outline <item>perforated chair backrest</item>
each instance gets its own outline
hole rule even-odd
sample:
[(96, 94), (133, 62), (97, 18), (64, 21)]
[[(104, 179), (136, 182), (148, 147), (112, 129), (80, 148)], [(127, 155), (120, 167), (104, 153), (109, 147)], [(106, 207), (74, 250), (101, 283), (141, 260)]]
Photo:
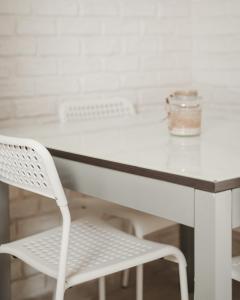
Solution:
[(66, 205), (66, 200), (61, 183), (52, 158), (50, 154), (44, 146), (37, 142), (29, 139), (14, 138), (0, 135), (0, 181), (38, 194), (43, 195), (56, 200), (59, 205)]
[(56, 299), (58, 299), (58, 295), (63, 293), (65, 285), (67, 259), (68, 253), (69, 237), (71, 222), (71, 218), (64, 191), (57, 172), (55, 165), (51, 156), (47, 149), (39, 143), (32, 140), (8, 137), (0, 135), (0, 181), (1, 181), (14, 186), (43, 195), (56, 200), (62, 215), (62, 232), (61, 245), (59, 259), (58, 273), (56, 295)]
[(88, 120), (101, 119), (111, 117), (134, 115), (135, 111), (132, 103), (126, 99), (122, 98), (111, 98), (113, 99), (99, 100), (72, 101), (63, 103), (60, 107), (59, 114), (61, 122), (76, 121), (77, 120), (81, 121)]

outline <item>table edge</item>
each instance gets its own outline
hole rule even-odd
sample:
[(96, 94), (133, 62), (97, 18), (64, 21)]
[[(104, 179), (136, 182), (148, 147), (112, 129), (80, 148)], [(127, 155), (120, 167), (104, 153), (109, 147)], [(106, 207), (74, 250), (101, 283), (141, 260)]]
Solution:
[(234, 189), (240, 187), (240, 177), (230, 179), (221, 181), (210, 181), (201, 179), (193, 178), (182, 175), (173, 174), (165, 172), (149, 169), (132, 165), (129, 165), (108, 160), (101, 159), (88, 156), (55, 149), (49, 147), (48, 149), (52, 156), (78, 162), (113, 170), (127, 173), (154, 179), (168, 182), (184, 186), (190, 187), (196, 189), (213, 193), (223, 192), (224, 191)]

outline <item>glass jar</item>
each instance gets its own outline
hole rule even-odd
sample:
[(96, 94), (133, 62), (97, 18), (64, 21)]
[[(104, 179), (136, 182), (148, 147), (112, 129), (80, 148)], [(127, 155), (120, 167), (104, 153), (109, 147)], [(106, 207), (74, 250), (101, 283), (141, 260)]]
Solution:
[(171, 134), (181, 136), (192, 136), (199, 135), (201, 131), (201, 99), (198, 95), (197, 91), (177, 91), (172, 95), (167, 98), (168, 124), (169, 130)]

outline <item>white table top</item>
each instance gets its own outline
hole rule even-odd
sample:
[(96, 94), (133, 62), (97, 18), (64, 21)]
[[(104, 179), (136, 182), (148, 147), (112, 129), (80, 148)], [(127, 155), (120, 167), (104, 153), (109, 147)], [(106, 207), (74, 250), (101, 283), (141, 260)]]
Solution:
[(36, 139), (52, 150), (54, 155), (127, 172), (172, 182), (214, 192), (240, 187), (240, 120), (221, 120), (213, 117), (204, 118), (201, 137), (175, 137), (170, 135), (167, 128), (167, 121), (163, 119), (163, 114), (157, 113), (140, 114), (134, 117), (83, 122), (74, 122), (66, 124), (50, 123), (43, 125), (12, 127), (0, 129), (0, 133), (5, 135), (22, 136)]

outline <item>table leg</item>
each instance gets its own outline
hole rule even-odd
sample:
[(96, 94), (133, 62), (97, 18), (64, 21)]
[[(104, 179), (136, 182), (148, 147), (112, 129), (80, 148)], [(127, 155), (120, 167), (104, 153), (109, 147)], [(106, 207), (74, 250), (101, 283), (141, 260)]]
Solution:
[(180, 225), (180, 247), (186, 258), (187, 262), (187, 271), (188, 283), (188, 287), (189, 293), (193, 293), (194, 291), (194, 228), (188, 226), (182, 225)]
[(232, 202), (231, 195), (231, 191), (227, 191), (219, 193), (212, 193), (196, 190), (195, 195), (195, 291), (194, 300), (232, 300), (232, 294), (231, 265), (232, 245), (231, 211)]
[[(4, 184), (5, 183), (0, 182), (0, 244), (4, 243), (8, 241), (9, 241), (9, 211), (8, 190), (8, 185)], [(0, 299), (9, 300), (11, 299), (10, 290), (10, 259), (9, 255), (0, 254)]]

